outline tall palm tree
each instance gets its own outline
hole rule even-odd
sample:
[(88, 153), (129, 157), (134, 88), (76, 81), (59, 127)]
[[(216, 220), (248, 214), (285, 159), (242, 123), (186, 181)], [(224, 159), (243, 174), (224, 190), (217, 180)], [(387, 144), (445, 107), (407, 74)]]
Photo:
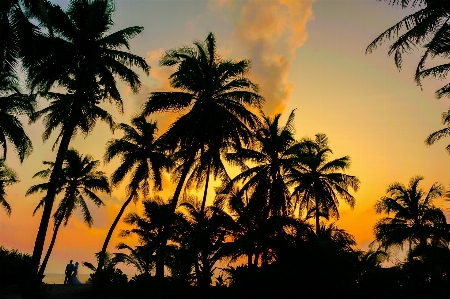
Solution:
[[(290, 209), (290, 193), (286, 184), (286, 175), (296, 164), (298, 144), (294, 137), (294, 123), (295, 111), (292, 111), (289, 116), (284, 126), (280, 126), (280, 121), (281, 113), (272, 118), (263, 115), (261, 124), (255, 131), (255, 138), (252, 148), (239, 149), (234, 153), (228, 153), (226, 156), (228, 162), (232, 165), (239, 166), (243, 171), (230, 181), (222, 192), (242, 183), (241, 194), (245, 193), (250, 195), (250, 200), (249, 205), (257, 205), (261, 214), (274, 216), (287, 215)], [(251, 166), (245, 164), (249, 162)]]
[(0, 206), (2, 206), (5, 210), (8, 216), (11, 214), (11, 208), (9, 204), (5, 199), (6, 195), (5, 187), (6, 187), (13, 184), (18, 182), (17, 175), (12, 169), (6, 166), (4, 160), (0, 159)]
[(156, 138), (157, 128), (156, 122), (147, 122), (144, 117), (137, 117), (132, 120), (132, 126), (123, 123), (117, 126), (125, 133), (121, 139), (114, 139), (108, 142), (104, 158), (107, 163), (116, 157), (120, 157), (121, 165), (111, 174), (111, 180), (112, 184), (117, 185), (122, 182), (127, 174), (130, 174), (131, 180), (127, 187), (128, 198), (123, 204), (108, 232), (101, 251), (97, 269), (101, 271), (103, 264), (102, 255), (105, 253), (113, 232), (116, 226), (123, 214), (126, 208), (132, 200), (136, 203), (139, 198), (139, 191), (141, 191), (145, 199), (149, 193), (150, 179), (153, 183), (155, 189), (162, 190), (162, 172), (164, 169), (168, 171), (172, 167), (173, 163), (172, 159), (165, 154), (163, 144)]
[[(172, 212), (176, 209), (179, 197), (187, 176), (198, 154), (208, 153), (207, 158), (201, 161), (206, 176), (204, 181), (209, 183), (209, 176), (214, 165), (220, 165), (219, 159), (221, 151), (232, 146), (240, 147), (242, 143), (248, 143), (251, 135), (250, 129), (257, 125), (257, 116), (247, 108), (259, 108), (263, 102), (263, 98), (257, 93), (259, 87), (246, 78), (250, 68), (250, 61), (246, 60), (235, 61), (222, 59), (217, 50), (215, 37), (211, 32), (204, 42), (195, 42), (193, 47), (182, 47), (167, 51), (159, 63), (163, 66), (173, 66), (178, 69), (170, 76), (170, 83), (172, 87), (182, 91), (166, 92), (155, 92), (151, 94), (143, 109), (143, 114), (148, 115), (152, 113), (165, 111), (180, 112), (180, 117), (170, 127), (163, 137), (167, 139), (173, 150), (181, 149), (183, 163), (178, 176), (178, 183), (172, 199)], [(161, 262), (164, 255), (162, 251), (157, 267), (157, 275), (161, 285), (164, 273), (164, 268)], [(162, 239), (161, 251), (166, 243), (167, 233)], [(215, 175), (224, 173), (215, 169)]]
[[(113, 25), (112, 16), (114, 12), (114, 4), (112, 0), (71, 0), (65, 12), (59, 6), (51, 4), (47, 6), (47, 16), (51, 23), (53, 35), (42, 30), (35, 37), (35, 42), (39, 45), (31, 56), (24, 55), (22, 62), (28, 73), (28, 80), (31, 90), (46, 91), (53, 87), (59, 86), (67, 89), (73, 96), (69, 114), (65, 115), (64, 121), (61, 125), (61, 131), (59, 147), (50, 179), (43, 212), (33, 252), (33, 259), (29, 276), (28, 283), (33, 284), (37, 280), (32, 276), (36, 274), (42, 252), (57, 186), (64, 158), (76, 128), (79, 124), (78, 118), (82, 109), (89, 109), (105, 99), (115, 103), (122, 111), (122, 99), (116, 85), (115, 75), (129, 85), (133, 91), (137, 92), (141, 84), (138, 75), (129, 68), (136, 66), (148, 74), (149, 67), (143, 58), (121, 50), (124, 47), (129, 49), (129, 40), (141, 32), (143, 28), (138, 26), (126, 28), (108, 35)], [(34, 291), (27, 287), (25, 295)]]
[[(388, 55), (394, 55), (395, 63), (399, 69), (402, 65), (402, 54), (410, 52), (417, 48), (425, 45), (434, 38), (442, 33), (442, 27), (448, 25), (450, 14), (450, 4), (445, 0), (384, 0), (395, 6), (400, 6), (404, 8), (416, 9), (416, 11), (405, 17), (394, 25), (389, 28), (381, 34), (373, 41), (369, 45), (366, 50), (366, 53), (370, 53), (382, 44), (388, 40), (395, 39), (394, 43), (390, 45)], [(406, 28), (406, 32), (401, 34), (401, 30)]]
[(0, 72), (0, 146), (3, 147), (3, 159), (6, 159), (7, 149), (7, 141), (12, 143), (18, 155), (21, 162), (32, 152), (32, 145), (31, 141), (25, 132), (22, 124), (18, 117), (22, 115), (31, 116), (34, 111), (36, 103), (34, 95), (30, 95), (22, 94), (19, 88), (16, 76), (11, 73)]
[[(446, 219), (443, 211), (433, 205), (433, 199), (443, 196), (443, 186), (435, 182), (427, 192), (417, 186), (424, 177), (416, 176), (412, 178), (407, 186), (397, 182), (390, 185), (387, 191), (387, 195), (380, 198), (375, 205), (375, 209), (378, 214), (385, 213), (389, 215), (383, 218), (377, 222), (374, 229), (376, 240), (380, 242), (382, 247), (387, 248), (394, 246), (403, 246), (407, 241), (411, 250), (416, 245), (426, 246), (433, 236), (440, 236), (439, 232), (446, 223)], [(393, 217), (389, 216), (393, 212)]]
[[(103, 192), (110, 193), (109, 183), (104, 172), (96, 170), (100, 163), (99, 161), (88, 155), (84, 156), (74, 149), (69, 149), (66, 153), (62, 171), (62, 175), (58, 185), (57, 194), (63, 194), (63, 197), (59, 204), (57, 209), (53, 215), (54, 225), (53, 233), (51, 241), (45, 257), (37, 274), (41, 277), (44, 273), (48, 261), (55, 243), (58, 232), (62, 223), (65, 227), (74, 211), (79, 207), (82, 212), (84, 221), (90, 228), (93, 223), (93, 219), (86, 203), (86, 199), (90, 200), (98, 207), (105, 204), (102, 201), (94, 192)], [(50, 177), (54, 163), (46, 161), (43, 163), (49, 167), (38, 172), (32, 177), (38, 177), (46, 179)], [(25, 196), (40, 192), (48, 191), (48, 182), (29, 187)], [(33, 215), (46, 204), (42, 198), (34, 211)]]
[(315, 140), (306, 139), (301, 142), (301, 149), (298, 153), (298, 162), (295, 168), (292, 168), (288, 176), (288, 184), (295, 187), (292, 194), (297, 206), (305, 207), (308, 213), (315, 216), (316, 224), (316, 234), (320, 235), (320, 216), (326, 216), (330, 215), (339, 218), (339, 198), (343, 199), (352, 209), (355, 204), (355, 197), (348, 192), (350, 187), (355, 191), (359, 190), (360, 180), (356, 177), (342, 173), (350, 166), (350, 158), (346, 156), (333, 160), (329, 160), (329, 156), (332, 152), (328, 145), (328, 139), (325, 134), (316, 134)]
[[(395, 63), (400, 70), (402, 63), (402, 55), (413, 51), (418, 48), (423, 48), (420, 59), (417, 66), (415, 80), (421, 86), (421, 80), (426, 77), (436, 77), (440, 79), (445, 79), (449, 69), (449, 63), (440, 64), (427, 68), (425, 65), (428, 60), (437, 57), (447, 59), (450, 49), (450, 3), (445, 0), (395, 0), (389, 1), (391, 5), (401, 5), (402, 8), (417, 8), (417, 11), (405, 17), (399, 22), (385, 31), (368, 46), (366, 52), (369, 53), (387, 40), (396, 39), (393, 44), (389, 47), (389, 55), (394, 54)], [(443, 125), (447, 124), (447, 128), (438, 131), (433, 133), (426, 139), (425, 144), (430, 145), (442, 138), (450, 135), (448, 127), (450, 115), (450, 110), (443, 113)], [(436, 91), (437, 98), (450, 95), (450, 84), (447, 84)], [(406, 33), (400, 34), (402, 28), (406, 28)], [(450, 145), (445, 148), (450, 154)]]

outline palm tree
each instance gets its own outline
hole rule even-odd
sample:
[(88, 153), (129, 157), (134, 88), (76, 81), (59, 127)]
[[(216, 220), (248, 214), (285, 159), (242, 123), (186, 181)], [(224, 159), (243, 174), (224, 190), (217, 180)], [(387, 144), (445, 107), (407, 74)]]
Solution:
[[(263, 102), (263, 98), (257, 94), (258, 87), (246, 77), (250, 67), (250, 61), (246, 60), (235, 61), (222, 59), (217, 50), (215, 37), (211, 32), (204, 42), (195, 42), (193, 47), (181, 47), (166, 52), (160, 62), (161, 66), (173, 66), (178, 69), (170, 76), (170, 83), (172, 87), (182, 91), (166, 92), (155, 92), (151, 94), (143, 109), (143, 115), (164, 111), (173, 111), (181, 114), (177, 121), (173, 123), (163, 137), (171, 144), (172, 150), (181, 149), (180, 153), (183, 163), (179, 170), (178, 183), (172, 199), (172, 212), (176, 209), (179, 197), (187, 176), (198, 154), (208, 154), (206, 159), (201, 160), (202, 169), (206, 169), (202, 173), (206, 175), (205, 182), (209, 182), (209, 175), (215, 165), (222, 165), (219, 161), (221, 152), (231, 146), (240, 147), (242, 143), (248, 143), (251, 135), (250, 129), (257, 125), (257, 117), (247, 108), (259, 108)], [(164, 268), (161, 262), (165, 254), (161, 252), (157, 268), (157, 275), (161, 285), (164, 274)], [(167, 238), (167, 233), (163, 234), (160, 250), (163, 251)], [(215, 176), (224, 173), (219, 168), (215, 170)], [(206, 191), (203, 199), (206, 200)]]
[(5, 188), (6, 187), (13, 184), (18, 182), (17, 176), (15, 172), (13, 170), (6, 166), (4, 160), (0, 159), (0, 204), (5, 210), (8, 216), (11, 214), (11, 208), (5, 198), (6, 195)]
[(123, 204), (109, 230), (101, 250), (98, 269), (101, 271), (103, 264), (101, 256), (105, 253), (113, 232), (128, 205), (132, 200), (136, 203), (139, 198), (139, 191), (142, 191), (144, 198), (148, 196), (149, 190), (149, 180), (153, 180), (154, 188), (158, 190), (162, 190), (162, 172), (165, 168), (168, 172), (173, 163), (171, 158), (166, 155), (161, 143), (156, 139), (157, 127), (156, 122), (147, 122), (144, 117), (137, 117), (132, 120), (132, 126), (123, 123), (117, 126), (124, 132), (124, 136), (120, 139), (114, 139), (108, 142), (104, 158), (107, 163), (116, 157), (121, 158), (121, 165), (115, 170), (111, 176), (111, 180), (112, 184), (117, 185), (122, 182), (127, 174), (130, 174), (131, 180), (127, 187), (128, 198)]
[[(326, 216), (330, 215), (339, 218), (339, 198), (342, 198), (352, 209), (355, 204), (355, 198), (349, 193), (348, 189), (351, 188), (355, 191), (359, 190), (360, 180), (356, 177), (341, 173), (350, 167), (350, 158), (346, 156), (329, 161), (329, 156), (332, 152), (328, 145), (328, 139), (325, 134), (316, 134), (315, 140), (306, 139), (301, 142), (301, 149), (298, 155), (298, 162), (295, 168), (290, 169), (290, 173), (288, 176), (288, 184), (294, 188), (292, 195), (296, 202), (296, 206), (305, 207), (309, 214), (315, 216), (316, 224), (316, 234), (320, 235), (320, 224), (319, 220), (320, 216)], [(312, 203), (315, 206), (311, 207)]]
[[(98, 160), (95, 160), (89, 155), (84, 156), (74, 149), (71, 149), (66, 152), (66, 157), (63, 165), (62, 174), (57, 190), (57, 194), (64, 194), (62, 199), (53, 215), (54, 223), (53, 235), (48, 250), (39, 270), (39, 277), (43, 276), (48, 261), (55, 243), (58, 231), (62, 223), (65, 227), (73, 213), (77, 208), (81, 209), (84, 221), (90, 228), (93, 223), (93, 219), (86, 203), (86, 199), (90, 200), (98, 207), (105, 204), (102, 201), (94, 192), (103, 192), (110, 193), (109, 183), (104, 172), (96, 170), (100, 163)], [(44, 161), (44, 165), (48, 165), (47, 169), (37, 172), (33, 177), (38, 177), (46, 179), (50, 177), (54, 163), (46, 161)], [(48, 182), (29, 187), (25, 195), (30, 195), (39, 192), (47, 191), (48, 187)], [(34, 211), (33, 216), (38, 209), (46, 204), (43, 198)]]
[[(443, 211), (433, 205), (433, 199), (443, 196), (443, 185), (435, 183), (431, 186), (428, 192), (426, 192), (418, 186), (423, 177), (416, 176), (412, 178), (407, 186), (397, 182), (390, 185), (387, 191), (387, 196), (380, 197), (375, 206), (376, 213), (386, 213), (388, 216), (381, 219), (377, 222), (374, 229), (376, 240), (379, 241), (382, 247), (387, 248), (394, 246), (398, 246), (402, 247), (405, 242), (409, 243), (410, 250), (416, 245), (426, 246), (433, 237), (440, 235), (440, 231), (446, 223), (446, 219)], [(388, 215), (393, 213), (394, 217)]]
[[(445, 137), (449, 137), (450, 135), (450, 108), (449, 111), (443, 113), (442, 116), (442, 123), (447, 126), (446, 127), (433, 133), (429, 135), (425, 141), (426, 145), (431, 145), (433, 144), (437, 141)], [(450, 155), (450, 143), (446, 148), (447, 151)]]
[[(388, 55), (394, 55), (396, 65), (400, 69), (402, 65), (402, 55), (420, 47), (424, 48), (421, 58), (417, 66), (415, 78), (418, 85), (421, 85), (421, 80), (426, 77), (430, 76), (445, 79), (449, 70), (449, 63), (440, 64), (427, 68), (425, 66), (426, 62), (432, 58), (439, 57), (446, 59), (450, 50), (450, 3), (445, 0), (394, 0), (389, 3), (393, 5), (400, 5), (404, 8), (418, 8), (418, 10), (404, 18), (399, 22), (384, 32), (371, 43), (367, 48), (366, 52), (369, 53), (388, 39), (397, 39), (389, 48)], [(442, 138), (450, 135), (449, 128), (445, 128), (433, 133), (426, 139), (425, 144), (430, 145)], [(450, 84), (447, 84), (436, 91), (437, 98), (450, 95)], [(443, 124), (449, 124), (450, 114), (450, 110), (443, 113)], [(406, 27), (406, 33), (400, 35), (399, 32)], [(446, 149), (450, 154), (450, 144)]]
[[(292, 111), (288, 118), (285, 125), (281, 127), (279, 123), (281, 114), (277, 114), (274, 118), (270, 118), (263, 115), (261, 125), (255, 131), (255, 138), (252, 148), (239, 149), (234, 153), (228, 153), (226, 156), (227, 161), (232, 165), (241, 167), (242, 172), (230, 181), (222, 192), (226, 192), (237, 185), (242, 184), (241, 193), (250, 194), (249, 205), (258, 205), (259, 213), (263, 213), (266, 217), (270, 215), (274, 216), (287, 215), (290, 209), (290, 193), (285, 182), (286, 178), (285, 176), (296, 163), (298, 143), (294, 138), (294, 123), (295, 111)], [(247, 166), (246, 162), (253, 166)]]
[[(366, 49), (366, 53), (370, 53), (383, 43), (388, 40), (396, 39), (389, 49), (388, 55), (394, 55), (395, 63), (399, 69), (402, 65), (402, 54), (410, 52), (418, 47), (426, 45), (430, 41), (444, 32), (442, 28), (448, 24), (450, 13), (450, 4), (445, 0), (384, 0), (390, 2), (388, 4), (401, 6), (403, 8), (417, 8), (417, 11), (407, 16), (397, 23), (389, 28), (376, 38)], [(402, 28), (406, 28), (407, 32), (400, 34)]]
[(202, 211), (201, 206), (198, 202), (185, 202), (179, 205), (186, 220), (184, 223), (186, 224), (182, 229), (181, 238), (181, 242), (185, 250), (190, 251), (193, 255), (193, 262), (196, 275), (197, 285), (203, 288), (207, 288), (211, 285), (216, 263), (225, 257), (223, 249), (225, 243), (225, 239), (228, 234), (227, 229), (232, 225), (233, 221), (229, 215), (220, 209), (212, 206)]
[(154, 256), (155, 248), (154, 244), (149, 244), (139, 245), (133, 248), (123, 243), (119, 243), (116, 248), (120, 250), (125, 249), (129, 250), (130, 254), (120, 253), (115, 253), (115, 257), (125, 264), (131, 266), (135, 267), (138, 271), (137, 275), (144, 276), (151, 276), (151, 271), (154, 267), (155, 260)]
[(6, 159), (7, 149), (7, 141), (11, 142), (17, 152), (21, 162), (32, 152), (32, 145), (31, 141), (25, 132), (23, 126), (18, 117), (21, 115), (31, 116), (34, 111), (36, 103), (34, 95), (28, 95), (22, 94), (19, 88), (16, 76), (11, 73), (0, 72), (0, 146), (3, 147), (3, 159)]
[(66, 151), (79, 123), (78, 119), (83, 109), (90, 109), (105, 99), (115, 103), (122, 111), (122, 99), (116, 85), (115, 75), (129, 85), (133, 91), (137, 92), (140, 86), (139, 76), (129, 68), (136, 66), (148, 73), (149, 67), (143, 58), (121, 50), (122, 46), (129, 49), (129, 40), (141, 32), (143, 28), (138, 26), (126, 28), (108, 35), (113, 23), (114, 4), (112, 0), (71, 0), (65, 12), (58, 5), (49, 4), (47, 8), (47, 16), (51, 23), (53, 34), (42, 31), (35, 36), (35, 42), (39, 45), (31, 56), (24, 55), (22, 62), (28, 73), (28, 81), (31, 89), (45, 92), (55, 86), (66, 88), (73, 97), (69, 114), (65, 115), (64, 122), (55, 124), (61, 126), (61, 136), (58, 151), (50, 178), (43, 212), (33, 252), (33, 258), (28, 281), (29, 285), (35, 283), (34, 275), (37, 271), (41, 255), (62, 166)]
[(28, 21), (28, 15), (46, 23), (46, 8), (47, 0), (3, 0), (0, 5), (0, 72), (14, 73), (18, 65), (19, 59), (24, 53), (32, 49), (34, 47), (30, 43), (33, 39), (34, 33), (38, 30), (37, 26)]

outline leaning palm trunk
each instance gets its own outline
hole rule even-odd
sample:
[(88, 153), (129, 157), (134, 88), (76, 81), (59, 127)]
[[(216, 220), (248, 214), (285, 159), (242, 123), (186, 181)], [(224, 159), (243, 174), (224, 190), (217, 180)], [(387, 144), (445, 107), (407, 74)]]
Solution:
[(39, 270), (38, 277), (44, 277), (44, 272), (53, 248), (55, 243), (57, 234), (61, 224), (62, 224), (62, 220), (57, 220), (57, 221), (55, 224), (55, 225), (52, 237), (51, 242), (48, 249), (45, 257), (43, 261)]
[(39, 265), (43, 250), (46, 235), (51, 216), (55, 195), (56, 197), (56, 191), (64, 160), (67, 151), (73, 134), (75, 129), (76, 123), (74, 119), (74, 115), (70, 115), (66, 124), (56, 158), (50, 178), (47, 193), (44, 200), (45, 204), (36, 239), (31, 262), (26, 282), (27, 284), (24, 290), (23, 295), (24, 298), (35, 297), (37, 293), (40, 299), (42, 297), (39, 286), (42, 280), (43, 276), (37, 277)]
[(319, 216), (320, 218), (319, 212), (319, 208), (317, 198), (315, 204), (316, 205), (315, 209), (316, 211), (315, 215), (316, 225), (316, 235), (318, 236), (320, 233), (320, 221)]
[(209, 184), (210, 171), (211, 167), (211, 162), (209, 162), (208, 167), (207, 173), (205, 186), (204, 193), (202, 201), (201, 209), (200, 211), (201, 215), (203, 215), (206, 203), (207, 193), (208, 188)]
[(126, 201), (125, 201), (116, 217), (111, 226), (106, 237), (105, 241), (104, 241), (102, 249), (99, 255), (99, 261), (96, 273), (97, 275), (97, 282), (95, 285), (98, 291), (99, 290), (103, 290), (106, 284), (106, 281), (103, 276), (103, 268), (105, 263), (106, 251), (109, 243), (111, 239), (113, 233), (127, 206), (128, 206), (132, 199), (134, 194), (136, 193), (132, 192)]
[(159, 247), (157, 251), (156, 260), (156, 272), (155, 274), (157, 282), (158, 288), (158, 295), (161, 299), (163, 295), (164, 271), (164, 262), (165, 250), (167, 242), (169, 236), (170, 228), (174, 219), (175, 212), (182, 188), (186, 179), (195, 157), (195, 153), (187, 162), (184, 167), (171, 202), (170, 209), (167, 220), (161, 231), (160, 238)]

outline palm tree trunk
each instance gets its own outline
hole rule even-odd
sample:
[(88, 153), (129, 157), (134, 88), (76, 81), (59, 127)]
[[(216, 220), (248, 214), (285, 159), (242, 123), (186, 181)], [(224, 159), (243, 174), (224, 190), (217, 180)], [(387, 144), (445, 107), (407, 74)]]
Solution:
[(202, 215), (203, 215), (206, 203), (207, 193), (209, 182), (210, 172), (211, 164), (211, 160), (208, 164), (208, 168), (207, 173), (205, 186), (203, 198), (200, 212), (201, 214)]
[(62, 224), (62, 220), (58, 220), (55, 224), (55, 225), (52, 237), (51, 242), (48, 249), (45, 257), (42, 263), (38, 273), (38, 277), (44, 277), (44, 272), (53, 248), (55, 243), (57, 234), (61, 224)]
[(318, 236), (320, 233), (320, 227), (319, 210), (318, 201), (319, 200), (315, 199), (315, 203), (316, 215), (315, 214), (316, 222), (316, 235)]
[(69, 116), (67, 124), (64, 129), (64, 131), (53, 168), (49, 181), (47, 193), (44, 199), (44, 208), (36, 238), (29, 270), (27, 276), (26, 285), (21, 296), (24, 298), (29, 298), (34, 297), (42, 298), (39, 287), (43, 277), (39, 277), (37, 276), (39, 265), (43, 250), (46, 235), (51, 216), (57, 186), (65, 156), (75, 129), (76, 123), (73, 114)]
[(164, 263), (165, 249), (169, 235), (170, 229), (174, 218), (175, 212), (180, 194), (183, 186), (193, 162), (195, 157), (195, 152), (184, 165), (184, 167), (175, 191), (171, 202), (169, 214), (166, 222), (161, 231), (160, 239), (158, 248), (157, 252), (156, 263), (156, 272), (155, 274), (158, 287), (158, 297), (163, 298), (164, 269)]
[(106, 285), (106, 281), (103, 276), (103, 268), (105, 260), (106, 252), (109, 243), (113, 233), (126, 208), (128, 206), (132, 199), (135, 192), (132, 192), (126, 201), (125, 201), (116, 217), (113, 222), (109, 230), (105, 240), (103, 244), (102, 249), (99, 255), (99, 260), (97, 270), (97, 275), (96, 273), (98, 279), (96, 285), (97, 290), (102, 290), (105, 285)]

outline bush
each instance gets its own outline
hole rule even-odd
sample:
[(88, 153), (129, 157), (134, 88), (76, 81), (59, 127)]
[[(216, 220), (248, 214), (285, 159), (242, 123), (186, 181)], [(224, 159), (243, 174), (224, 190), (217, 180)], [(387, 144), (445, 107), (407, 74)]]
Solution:
[(9, 250), (0, 245), (0, 288), (5, 288), (10, 287), (16, 285), (20, 287), (24, 282), (24, 278), (27, 274), (31, 261), (31, 255), (24, 253), (20, 253), (17, 249), (13, 249)]

